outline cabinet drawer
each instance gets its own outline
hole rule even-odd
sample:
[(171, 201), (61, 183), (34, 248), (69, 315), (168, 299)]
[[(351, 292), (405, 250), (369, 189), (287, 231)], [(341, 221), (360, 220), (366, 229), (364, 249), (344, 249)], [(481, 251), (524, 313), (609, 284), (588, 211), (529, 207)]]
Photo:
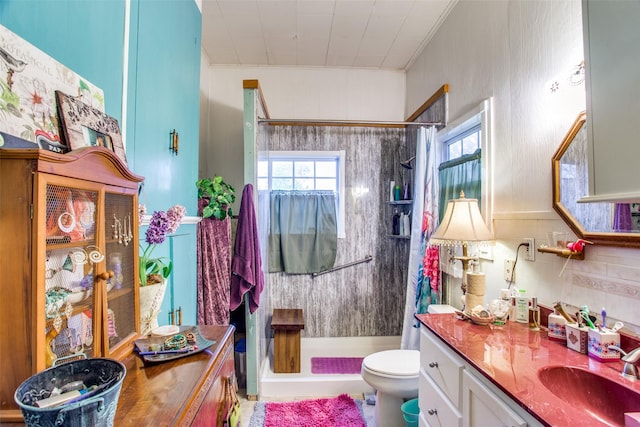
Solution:
[(421, 331), (420, 347), (421, 367), (439, 388), (447, 395), (449, 399), (457, 409), (461, 408), (461, 397), (460, 393), (462, 382), (462, 373), (464, 365), (460, 359), (451, 354), (451, 350), (445, 348), (439, 339), (435, 337), (423, 327)]
[(478, 380), (468, 371), (463, 372), (463, 397), (464, 427), (490, 427), (494, 426), (499, 427), (526, 427), (527, 423), (504, 402), (500, 397), (495, 394)]
[(428, 376), (422, 368), (419, 379), (419, 404), (421, 417), (423, 417), (429, 427), (461, 427), (462, 423), (462, 416), (456, 407), (451, 403), (447, 397), (429, 376)]

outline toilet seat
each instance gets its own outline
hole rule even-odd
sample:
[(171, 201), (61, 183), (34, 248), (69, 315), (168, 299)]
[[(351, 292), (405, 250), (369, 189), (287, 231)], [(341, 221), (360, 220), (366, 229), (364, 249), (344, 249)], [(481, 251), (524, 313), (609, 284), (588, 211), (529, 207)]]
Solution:
[(416, 377), (419, 375), (420, 363), (419, 350), (388, 350), (372, 354), (364, 358), (362, 364), (363, 368), (377, 375), (388, 377), (406, 377), (404, 378)]

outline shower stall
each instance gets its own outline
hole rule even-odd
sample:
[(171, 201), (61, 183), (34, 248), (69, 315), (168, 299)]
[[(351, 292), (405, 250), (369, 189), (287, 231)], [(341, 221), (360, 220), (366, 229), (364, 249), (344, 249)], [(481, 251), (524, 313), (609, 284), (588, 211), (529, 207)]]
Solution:
[[(400, 347), (406, 292), (409, 239), (390, 236), (394, 206), (389, 203), (389, 181), (408, 184), (413, 189), (413, 172), (400, 163), (415, 156), (415, 133), (403, 123), (376, 124), (330, 123), (314, 123), (290, 121), (266, 122), (268, 115), (257, 81), (247, 80), (244, 86), (244, 180), (257, 188), (257, 162), (275, 151), (345, 151), (345, 237), (338, 240), (335, 266), (350, 265), (322, 275), (274, 273), (268, 273), (268, 255), (269, 197), (262, 197), (255, 191), (265, 285), (258, 310), (251, 315), (246, 308), (247, 362), (247, 395), (256, 396), (294, 390), (294, 384), (315, 381), (319, 384), (329, 380), (308, 373), (308, 359), (313, 356), (362, 356), (385, 349)], [(273, 334), (270, 325), (271, 313), (277, 308), (299, 308), (303, 310), (304, 326), (302, 333), (302, 373), (296, 374), (273, 374), (270, 345)], [(315, 384), (304, 390), (324, 390)], [(372, 260), (362, 263), (353, 262), (369, 256)], [(337, 381), (350, 381), (344, 376)]]

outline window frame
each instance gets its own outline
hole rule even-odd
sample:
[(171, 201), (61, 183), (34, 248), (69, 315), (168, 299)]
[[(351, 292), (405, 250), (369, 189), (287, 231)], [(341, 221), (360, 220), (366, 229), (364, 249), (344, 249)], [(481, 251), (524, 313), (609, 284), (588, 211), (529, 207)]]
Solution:
[[(493, 161), (494, 152), (493, 135), (493, 97), (484, 100), (461, 116), (450, 122), (437, 133), (436, 155), (438, 166), (446, 160), (447, 149), (445, 143), (479, 125), (481, 142), (480, 146), (482, 154), (481, 161), (481, 196), (480, 207), (482, 216), (489, 230), (493, 231), (494, 184)], [(493, 250), (491, 246), (478, 248), (480, 257), (484, 259), (493, 260)]]
[[(345, 172), (345, 164), (346, 150), (332, 151), (275, 151), (261, 152), (257, 162), (268, 161), (268, 170), (267, 174), (268, 184), (268, 191), (272, 192), (272, 162), (281, 160), (288, 161), (314, 161), (333, 160), (337, 161), (336, 192), (337, 213), (338, 217), (337, 232), (338, 238), (346, 238), (345, 225), (345, 206), (346, 202), (345, 183), (346, 179)], [(263, 178), (256, 169), (256, 183)], [(326, 190), (317, 190), (320, 191), (328, 191)]]

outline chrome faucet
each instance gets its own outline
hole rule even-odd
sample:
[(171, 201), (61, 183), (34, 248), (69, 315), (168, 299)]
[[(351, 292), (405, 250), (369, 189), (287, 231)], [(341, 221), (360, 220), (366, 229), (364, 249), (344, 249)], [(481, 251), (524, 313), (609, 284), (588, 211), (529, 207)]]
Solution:
[(620, 352), (623, 356), (620, 361), (626, 362), (622, 370), (621, 375), (626, 378), (634, 380), (639, 378), (637, 366), (634, 364), (640, 360), (640, 347), (637, 348), (627, 353), (619, 347), (614, 345), (610, 345), (607, 349), (614, 350)]

